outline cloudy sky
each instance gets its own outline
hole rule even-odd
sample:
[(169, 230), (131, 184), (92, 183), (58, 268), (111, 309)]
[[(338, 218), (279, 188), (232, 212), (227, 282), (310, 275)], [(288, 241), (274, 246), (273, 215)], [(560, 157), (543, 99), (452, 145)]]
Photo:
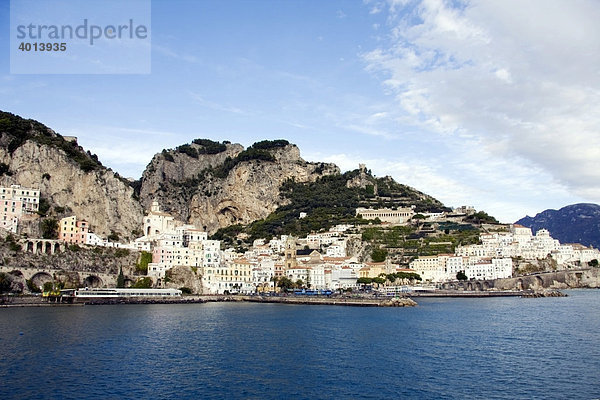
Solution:
[[(61, 134), (78, 136), (80, 144), (98, 155), (104, 164), (126, 176), (138, 178), (153, 154), (200, 137), (237, 142), (247, 146), (258, 140), (284, 138), (298, 144), (305, 160), (336, 162), (343, 170), (355, 169), (363, 161), (378, 176), (387, 175), (434, 196), (449, 206), (472, 205), (507, 222), (548, 209), (578, 202), (600, 202), (600, 34), (600, 4), (597, 0), (457, 1), (428, 0), (362, 1), (260, 1), (152, 0), (152, 62), (150, 75), (24, 75), (10, 74), (8, 41), (0, 40), (0, 50), (5, 54), (0, 65), (0, 108), (44, 123)], [(0, 1), (0, 23), (5, 33), (9, 30), (10, 2)]]

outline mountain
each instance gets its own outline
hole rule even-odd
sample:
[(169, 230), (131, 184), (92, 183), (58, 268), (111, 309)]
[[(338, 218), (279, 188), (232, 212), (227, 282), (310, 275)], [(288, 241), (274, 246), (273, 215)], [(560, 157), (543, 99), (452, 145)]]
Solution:
[(87, 220), (96, 233), (106, 235), (114, 231), (122, 237), (131, 237), (133, 229), (138, 229), (141, 225), (143, 210), (132, 188), (127, 181), (101, 164), (97, 157), (78, 145), (75, 138), (63, 137), (39, 122), (22, 118), (13, 114), (0, 111), (0, 173), (2, 185), (18, 184), (27, 187), (39, 188), (41, 193), (40, 206), (42, 216), (55, 218), (75, 214), (79, 218)]
[[(144, 172), (140, 184), (140, 200), (147, 209), (153, 200), (157, 200), (163, 209), (181, 220), (196, 224), (219, 239), (232, 240), (235, 235), (243, 232), (254, 238), (285, 234), (304, 234), (317, 230), (329, 228), (336, 223), (352, 223), (355, 219), (356, 207), (391, 207), (416, 206), (416, 211), (440, 211), (445, 209), (442, 203), (431, 197), (414, 189), (396, 182), (391, 177), (375, 178), (364, 168), (342, 174), (335, 164), (316, 162), (308, 162), (302, 159), (298, 147), (285, 140), (260, 141), (245, 149), (240, 145), (227, 142), (220, 143), (204, 139), (197, 139), (190, 143), (156, 154)], [(307, 213), (306, 218), (299, 220), (300, 213)]]
[(558, 210), (549, 209), (537, 214), (535, 217), (525, 217), (515, 223), (531, 228), (534, 231), (544, 228), (550, 232), (551, 236), (563, 243), (580, 243), (587, 246), (592, 246), (596, 248), (600, 248), (600, 205), (588, 203), (580, 203), (566, 206)]
[[(376, 178), (362, 165), (359, 169), (340, 174), (333, 174), (321, 177), (313, 182), (299, 182), (293, 179), (287, 179), (280, 188), (280, 194), (286, 201), (267, 217), (256, 221), (247, 226), (236, 225), (219, 230), (214, 237), (232, 244), (238, 233), (246, 233), (250, 240), (288, 234), (302, 237), (312, 232), (326, 230), (337, 224), (360, 224), (366, 222), (356, 217), (356, 208), (361, 207), (385, 208), (414, 207), (416, 212), (430, 212), (449, 211), (441, 202), (408, 186), (397, 183), (390, 177)], [(306, 216), (298, 218), (301, 213)]]
[[(130, 182), (102, 165), (97, 156), (82, 148), (74, 137), (64, 137), (38, 122), (0, 111), (0, 184), (5, 185), (17, 184), (40, 189), (40, 214), (24, 232), (37, 237), (43, 221), (74, 215), (89, 222), (93, 231), (104, 236), (114, 231), (125, 239), (139, 235), (144, 211), (149, 209), (152, 201), (157, 200), (162, 209), (178, 219), (198, 226), (217, 237), (232, 238), (239, 232), (250, 238), (287, 233), (300, 234), (328, 228), (337, 223), (350, 223), (356, 220), (355, 211), (356, 207), (394, 207), (415, 206), (417, 212), (446, 210), (444, 205), (432, 197), (394, 181), (391, 177), (376, 178), (363, 165), (359, 169), (342, 174), (334, 163), (308, 162), (301, 158), (298, 147), (284, 139), (259, 141), (246, 148), (239, 144), (201, 139), (156, 153), (138, 181)], [(306, 213), (306, 218), (299, 219), (300, 213)], [(38, 225), (37, 233), (31, 226)], [(28, 223), (24, 221), (20, 226), (25, 227)]]
[(179, 219), (193, 223), (211, 233), (221, 228), (236, 224), (246, 224), (265, 217), (282, 205), (286, 203), (286, 199), (280, 195), (280, 186), (290, 178), (300, 182), (313, 182), (323, 176), (341, 173), (339, 168), (333, 164), (308, 162), (302, 159), (298, 147), (284, 140), (266, 141), (258, 142), (246, 149), (237, 144), (215, 142), (205, 139), (197, 139), (190, 143), (156, 154), (143, 173), (140, 185), (140, 199), (146, 209), (155, 198), (163, 209)]

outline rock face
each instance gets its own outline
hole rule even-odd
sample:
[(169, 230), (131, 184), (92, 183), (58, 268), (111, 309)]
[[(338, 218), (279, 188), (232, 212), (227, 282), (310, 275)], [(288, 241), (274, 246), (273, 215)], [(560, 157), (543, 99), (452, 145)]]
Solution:
[[(158, 200), (162, 208), (173, 213), (183, 220), (187, 220), (189, 216), (188, 203), (197, 187), (197, 179), (199, 172), (222, 165), (228, 157), (233, 158), (243, 150), (243, 146), (236, 144), (226, 144), (226, 151), (216, 154), (204, 154), (196, 158), (184, 153), (171, 150), (156, 154), (146, 168), (142, 175), (140, 193), (140, 201), (145, 209), (149, 209), (153, 200)], [(192, 148), (197, 149), (201, 147), (191, 143)]]
[(6, 148), (0, 146), (0, 162), (7, 164), (12, 175), (3, 179), (3, 185), (16, 184), (26, 187), (39, 188), (42, 197), (48, 200), (52, 206), (68, 207), (74, 215), (89, 222), (93, 231), (101, 235), (108, 235), (112, 230), (124, 237), (131, 237), (131, 230), (141, 228), (143, 212), (141, 205), (134, 197), (134, 190), (124, 182), (116, 177), (112, 171), (102, 168), (86, 172), (70, 159), (65, 152), (57, 148), (27, 140), (10, 154)]
[(515, 223), (532, 228), (533, 232), (543, 228), (548, 230), (553, 237), (563, 243), (580, 243), (587, 246), (600, 247), (600, 205), (581, 203), (564, 207), (558, 210), (549, 209), (537, 214), (535, 217), (525, 217)]
[[(142, 203), (147, 206), (156, 198), (163, 208), (178, 218), (196, 225), (213, 234), (217, 229), (234, 224), (246, 224), (265, 217), (285, 202), (278, 189), (288, 179), (294, 179), (299, 182), (315, 181), (318, 177), (341, 172), (335, 164), (310, 163), (303, 160), (297, 147), (291, 144), (262, 151), (263, 158), (255, 159), (250, 157), (239, 158), (244, 154), (242, 146), (237, 144), (227, 144), (227, 149), (220, 154), (199, 154), (197, 158), (184, 153), (172, 151), (156, 155), (143, 174), (140, 195)], [(200, 150), (201, 146), (191, 144), (195, 148)], [(264, 157), (266, 151), (268, 157)]]
[(497, 289), (506, 290), (524, 290), (528, 289), (539, 290), (546, 289), (591, 288), (600, 288), (600, 268), (587, 268), (579, 270), (569, 270), (552, 272), (509, 278), (498, 279), (493, 282), (493, 287)]
[(164, 287), (178, 289), (183, 287), (188, 288), (192, 291), (193, 294), (203, 294), (203, 290), (201, 276), (196, 273), (190, 266), (176, 266), (167, 271), (167, 275), (168, 279), (165, 279)]

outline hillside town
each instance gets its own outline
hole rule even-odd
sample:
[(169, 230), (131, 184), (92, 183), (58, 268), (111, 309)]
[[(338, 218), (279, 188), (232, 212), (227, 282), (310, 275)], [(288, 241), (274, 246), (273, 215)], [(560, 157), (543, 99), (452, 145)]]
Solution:
[[(152, 259), (147, 266), (147, 275), (156, 287), (166, 287), (169, 282), (169, 271), (175, 267), (190, 267), (201, 279), (204, 293), (216, 294), (270, 292), (279, 290), (278, 283), (291, 282), (294, 287), (312, 290), (356, 290), (376, 278), (400, 276), (405, 278), (391, 282), (387, 279), (379, 279), (387, 291), (399, 291), (403, 285), (414, 283), (417, 275), (421, 284), (436, 284), (454, 281), (459, 278), (475, 280), (490, 280), (515, 276), (516, 261), (522, 264), (524, 260), (549, 260), (555, 269), (566, 269), (580, 266), (600, 258), (599, 250), (576, 244), (562, 244), (543, 228), (533, 234), (530, 228), (514, 224), (494, 232), (481, 233), (478, 244), (458, 245), (453, 254), (440, 254), (418, 257), (407, 263), (396, 263), (387, 259), (381, 262), (364, 262), (355, 254), (348, 254), (348, 242), (361, 240), (360, 226), (339, 224), (324, 232), (314, 232), (304, 237), (282, 235), (269, 239), (256, 239), (244, 253), (224, 247), (220, 240), (210, 240), (206, 232), (193, 225), (186, 224), (161, 209), (158, 201), (153, 201), (150, 209), (143, 220), (143, 235), (127, 244), (102, 238), (94, 233), (88, 223), (74, 215), (63, 218), (58, 222), (58, 240), (70, 245), (115, 247), (150, 253)], [(19, 222), (28, 218), (37, 211), (40, 201), (38, 189), (13, 186), (0, 188), (2, 205), (0, 217), (4, 229), (16, 233)], [(409, 224), (416, 215), (412, 207), (392, 209), (356, 209), (356, 215), (375, 223), (389, 226)], [(476, 212), (472, 207), (460, 207), (449, 213), (420, 213), (419, 217), (433, 222)]]

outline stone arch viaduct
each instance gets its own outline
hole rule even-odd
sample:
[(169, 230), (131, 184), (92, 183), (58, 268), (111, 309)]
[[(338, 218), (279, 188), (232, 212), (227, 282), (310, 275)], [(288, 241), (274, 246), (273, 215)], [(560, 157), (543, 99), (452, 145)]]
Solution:
[(66, 247), (66, 243), (57, 240), (45, 239), (22, 239), (18, 242), (21, 244), (21, 248), (23, 252), (27, 252), (35, 254), (54, 254), (60, 252), (65, 251)]
[(113, 274), (101, 273), (89, 271), (68, 271), (57, 269), (49, 268), (0, 266), (0, 272), (7, 273), (22, 279), (23, 283), (28, 280), (32, 280), (32, 282), (38, 286), (42, 286), (46, 282), (51, 282), (56, 280), (60, 280), (60, 277), (68, 276), (70, 280), (74, 280), (80, 283), (81, 287), (112, 287), (116, 286), (116, 282), (117, 276)]

